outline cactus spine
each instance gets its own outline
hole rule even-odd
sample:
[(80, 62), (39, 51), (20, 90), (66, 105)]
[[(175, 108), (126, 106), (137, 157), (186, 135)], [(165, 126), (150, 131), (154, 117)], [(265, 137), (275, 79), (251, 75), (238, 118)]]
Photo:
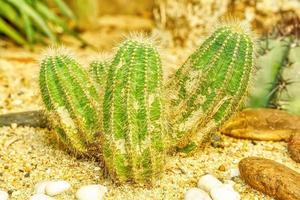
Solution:
[(61, 141), (68, 147), (76, 152), (83, 153), (88, 150), (88, 145), (94, 142), (96, 135), (101, 129), (101, 114), (100, 116), (101, 100), (99, 95), (89, 77), (87, 72), (70, 56), (66, 53), (64, 49), (54, 50), (42, 60), (39, 78), (39, 81), (42, 98), (55, 130)]
[(242, 105), (253, 69), (253, 43), (252, 39), (239, 24), (229, 24), (218, 28), (187, 60), (178, 70), (167, 85), (168, 92), (171, 96), (169, 99), (170, 120), (174, 130), (173, 135), (176, 141), (178, 147), (182, 148), (189, 144), (193, 143), (197, 145), (203, 141), (209, 132), (213, 131), (217, 127)]
[(150, 41), (137, 38), (133, 38), (125, 41), (119, 48), (109, 68), (108, 76), (104, 98), (103, 111), (104, 139), (103, 137), (103, 159), (106, 167), (110, 175), (119, 182), (132, 181), (139, 183), (151, 183), (162, 171), (164, 163), (164, 153), (165, 155), (164, 140), (165, 130), (163, 116), (164, 109), (161, 95), (162, 77), (162, 70), (160, 58), (157, 51)]

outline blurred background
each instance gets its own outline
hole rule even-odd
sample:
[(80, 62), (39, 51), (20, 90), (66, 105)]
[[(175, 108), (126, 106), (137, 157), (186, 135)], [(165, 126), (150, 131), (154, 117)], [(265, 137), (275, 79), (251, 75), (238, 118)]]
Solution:
[[(157, 34), (165, 46), (170, 47), (174, 47), (178, 46), (182, 47), (198, 45), (205, 34), (224, 16), (232, 16), (237, 19), (249, 21), (252, 25), (256, 33), (260, 34), (270, 32), (276, 24), (291, 15), (300, 17), (300, 2), (297, 0), (148, 0), (142, 1), (132, 0), (130, 1), (122, 0), (11, 0), (0, 0), (0, 30), (2, 43), (8, 41), (21, 45), (34, 47), (35, 44), (48, 44), (52, 42), (64, 41), (63, 37), (67, 35), (71, 35), (81, 41), (83, 45), (93, 44), (96, 48), (102, 48), (101, 43), (108, 41), (103, 38), (96, 38), (90, 35), (90, 32), (96, 32), (105, 38), (105, 33), (109, 33), (110, 38), (128, 31), (140, 31)], [(115, 29), (119, 29), (116, 33), (112, 33)]]
[(195, 50), (222, 18), (230, 16), (236, 19), (250, 23), (257, 39), (257, 74), (254, 79), (247, 106), (252, 107), (270, 107), (288, 110), (292, 113), (300, 114), (300, 60), (299, 37), (300, 27), (299, 23), (300, 11), (300, 0), (294, 0), (147, 0), (141, 1), (133, 0), (14, 0), (0, 0), (0, 113), (5, 113), (12, 110), (17, 111), (39, 108), (39, 96), (37, 92), (37, 77), (39, 68), (36, 62), (45, 48), (50, 45), (57, 44), (62, 44), (75, 51), (80, 61), (86, 65), (101, 52), (112, 53), (115, 46), (130, 32), (142, 32), (148, 35), (155, 35), (163, 53), (162, 57), (166, 77), (182, 64), (191, 52)]

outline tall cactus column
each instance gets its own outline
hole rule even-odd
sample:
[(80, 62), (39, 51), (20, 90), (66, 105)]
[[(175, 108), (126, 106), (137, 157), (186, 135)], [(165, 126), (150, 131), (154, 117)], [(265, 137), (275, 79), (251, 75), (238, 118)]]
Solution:
[(179, 147), (185, 147), (192, 142), (197, 145), (204, 141), (208, 133), (214, 130), (235, 111), (241, 106), (249, 84), (250, 77), (253, 71), (253, 40), (240, 24), (228, 24), (220, 27), (195, 51), (179, 69), (171, 79), (167, 87), (168, 93), (170, 96), (169, 107), (170, 115), (169, 117), (174, 130), (173, 135)]
[(106, 167), (110, 175), (119, 182), (130, 181), (141, 183), (151, 183), (162, 171), (165, 151), (164, 144), (165, 129), (164, 122), (164, 109), (161, 92), (162, 80), (162, 71), (161, 62), (157, 51), (151, 42), (146, 39), (140, 38), (133, 38), (125, 41), (119, 48), (109, 68), (103, 106), (103, 122), (104, 126), (103, 159)]
[(46, 55), (42, 61), (41, 66), (39, 80), (40, 87), (42, 98), (46, 107), (47, 113), (57, 134), (62, 142), (70, 149), (76, 152), (81, 153), (87, 152), (89, 144), (95, 142), (97, 133), (101, 132), (101, 110), (100, 97), (87, 73), (72, 57), (67, 54), (65, 49), (54, 49), (50, 54)]

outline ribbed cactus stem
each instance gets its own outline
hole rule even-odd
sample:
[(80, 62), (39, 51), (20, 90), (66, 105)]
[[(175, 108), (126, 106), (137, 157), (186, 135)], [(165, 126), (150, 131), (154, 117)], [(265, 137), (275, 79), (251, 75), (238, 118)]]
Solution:
[(276, 102), (277, 95), (280, 89), (280, 83), (282, 78), (282, 73), (284, 70), (285, 66), (288, 62), (288, 57), (290, 52), (292, 41), (291, 43), (290, 38), (283, 39), (281, 38), (277, 40), (268, 39), (264, 41), (265, 45), (264, 49), (270, 48), (270, 50), (266, 50), (266, 53), (258, 58), (257, 61), (258, 68), (260, 69), (257, 74), (253, 89), (252, 89), (248, 104), (251, 107), (267, 107), (272, 104), (275, 104), (274, 107), (276, 107)]
[(151, 183), (162, 171), (164, 163), (164, 153), (165, 155), (164, 141), (165, 131), (163, 115), (164, 111), (161, 92), (162, 80), (162, 70), (160, 58), (157, 51), (153, 45), (148, 39), (138, 38), (133, 38), (125, 41), (119, 48), (109, 68), (107, 82), (104, 99), (103, 109), (104, 115), (103, 119), (104, 127), (103, 160), (110, 175), (116, 180), (120, 182), (129, 181), (140, 183)]
[(47, 112), (54, 128), (61, 141), (65, 143), (67, 147), (77, 152), (86, 152), (89, 144), (93, 143), (97, 135), (101, 130), (101, 123), (100, 104), (101, 100), (98, 93), (95, 88), (93, 83), (88, 76), (88, 74), (69, 54), (65, 53), (65, 49), (53, 49), (51, 53), (45, 56), (41, 63), (39, 81), (42, 98), (46, 107)]
[(217, 29), (187, 60), (180, 69), (176, 73), (167, 86), (168, 94), (171, 95), (169, 106), (171, 123), (174, 130), (173, 137), (175, 137), (176, 142), (179, 147), (184, 147), (192, 142), (198, 145), (205, 139), (208, 133), (216, 129), (220, 124), (234, 113), (241, 106), (249, 84), (250, 77), (253, 71), (253, 43), (252, 39), (247, 32), (243, 30), (243, 27), (237, 24), (225, 25)]
[(104, 60), (98, 61), (100, 60), (96, 60), (90, 63), (89, 71), (92, 77), (101, 89), (104, 90), (105, 88), (106, 81), (107, 77), (108, 69), (110, 64), (109, 60)]
[(293, 114), (300, 115), (300, 81), (299, 83), (300, 75), (300, 51), (299, 40), (298, 40), (292, 36), (284, 36), (273, 34), (272, 35), (262, 39), (260, 45), (261, 49), (263, 49), (257, 59), (258, 71), (254, 82), (254, 86), (250, 92), (250, 96), (248, 100), (248, 107), (268, 107), (285, 110)]

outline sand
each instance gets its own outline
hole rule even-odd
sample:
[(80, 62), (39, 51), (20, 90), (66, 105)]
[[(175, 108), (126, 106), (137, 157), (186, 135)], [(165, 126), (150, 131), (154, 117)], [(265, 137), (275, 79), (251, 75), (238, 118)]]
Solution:
[[(167, 162), (166, 169), (161, 178), (156, 182), (152, 188), (148, 188), (127, 184), (120, 186), (114, 185), (110, 179), (103, 176), (102, 170), (96, 161), (84, 158), (79, 159), (65, 151), (58, 144), (51, 130), (10, 125), (10, 127), (0, 127), (0, 189), (9, 192), (11, 199), (25, 200), (34, 194), (34, 187), (37, 182), (47, 180), (68, 180), (72, 186), (72, 190), (54, 197), (58, 200), (66, 199), (70, 200), (75, 199), (75, 192), (81, 186), (87, 184), (101, 184), (107, 186), (109, 190), (105, 199), (123, 200), (130, 199), (136, 200), (153, 199), (157, 200), (162, 199), (170, 200), (182, 199), (186, 190), (195, 186), (199, 177), (207, 173), (211, 173), (223, 181), (231, 180), (235, 182), (235, 188), (241, 195), (242, 199), (272, 199), (252, 189), (243, 182), (240, 177), (230, 178), (230, 170), (237, 169), (238, 161), (247, 156), (257, 156), (272, 159), (300, 172), (300, 166), (291, 159), (287, 152), (287, 144), (283, 142), (256, 142), (231, 138), (226, 136), (222, 136), (223, 141), (221, 147), (215, 147), (209, 143), (203, 150), (198, 152), (193, 157), (184, 157), (180, 155), (169, 156)], [(27, 50), (2, 41), (0, 45), (0, 114), (11, 112), (33, 110), (42, 108), (41, 100), (39, 95), (37, 78), (39, 69), (38, 60), (43, 48), (38, 46), (34, 53)], [(87, 33), (89, 39), (98, 38), (94, 43), (102, 50), (108, 50), (121, 39), (126, 30), (120, 31), (116, 35), (112, 29), (106, 29), (101, 32)], [(169, 72), (178, 63), (182, 63), (191, 50), (183, 49), (167, 49), (163, 55), (165, 71)], [(76, 52), (80, 61), (85, 64), (87, 60), (98, 54), (88, 49), (80, 49), (73, 41), (69, 41), (65, 44), (69, 46)], [(106, 43), (101, 43), (101, 38), (105, 38)]]

